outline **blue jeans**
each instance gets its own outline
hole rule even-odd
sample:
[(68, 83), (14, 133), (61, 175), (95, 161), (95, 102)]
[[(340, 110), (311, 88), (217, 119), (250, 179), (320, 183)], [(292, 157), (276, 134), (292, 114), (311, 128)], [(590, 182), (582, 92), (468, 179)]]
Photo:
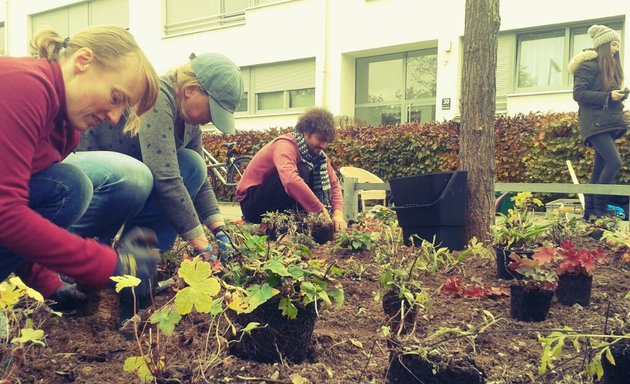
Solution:
[[(134, 227), (139, 226), (155, 230), (159, 241), (158, 247), (162, 252), (172, 248), (178, 233), (163, 213), (156, 199), (151, 171), (140, 161), (120, 153), (99, 151), (77, 152), (66, 160), (80, 167), (94, 183), (94, 197), (85, 215), (71, 227), (72, 231), (85, 237), (97, 237), (99, 241), (109, 245), (122, 227), (122, 236)], [(199, 154), (189, 149), (179, 149), (178, 154), (179, 168), (185, 187), (193, 200), (206, 180), (207, 172), (205, 163)]]
[[(618, 172), (622, 165), (622, 161), (617, 147), (611, 134), (609, 133), (603, 133), (591, 137), (589, 140), (595, 151), (594, 163), (592, 173), (590, 180), (590, 184), (613, 184), (616, 180)], [(592, 195), (592, 212), (596, 215), (601, 215), (606, 213), (609, 200), (609, 195)]]
[[(136, 226), (139, 226), (152, 229), (157, 234), (158, 240), (158, 248), (163, 252), (169, 250), (173, 245), (178, 234), (176, 230), (169, 220), (163, 212), (158, 203), (155, 189), (148, 198), (144, 207), (135, 217), (128, 222), (125, 228), (130, 229)], [(197, 194), (207, 179), (207, 170), (205, 162), (198, 153), (190, 149), (182, 148), (177, 153), (180, 172), (185, 188), (193, 201)], [(214, 204), (218, 207), (218, 203)]]
[(89, 152), (78, 152), (65, 159), (64, 163), (73, 164), (84, 172), (93, 184), (93, 197), (87, 210), (80, 220), (70, 227), (71, 231), (85, 237), (95, 237), (103, 244), (111, 245), (114, 238), (126, 222), (136, 215), (143, 207), (153, 187), (153, 178), (150, 170), (141, 162), (127, 155), (115, 152), (103, 151), (91, 151)]
[[(78, 168), (70, 164), (56, 163), (46, 169), (31, 176), (29, 183), (29, 207), (42, 216), (62, 228), (67, 228), (84, 214), (92, 198), (92, 185), (89, 178)], [(26, 260), (5, 248), (0, 247), (0, 281), (5, 279), (9, 274), (15, 271), (24, 264)]]

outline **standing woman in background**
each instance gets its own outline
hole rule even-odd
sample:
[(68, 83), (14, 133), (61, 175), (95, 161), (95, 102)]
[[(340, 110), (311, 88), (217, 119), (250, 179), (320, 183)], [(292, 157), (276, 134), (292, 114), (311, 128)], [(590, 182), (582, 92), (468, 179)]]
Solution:
[[(628, 129), (623, 112), (623, 102), (628, 96), (628, 89), (623, 87), (624, 74), (619, 59), (620, 37), (617, 32), (603, 25), (593, 25), (587, 31), (593, 42), (593, 49), (586, 50), (575, 56), (569, 63), (569, 71), (574, 76), (573, 98), (579, 104), (579, 127), (585, 145), (594, 147), (595, 155), (590, 184), (614, 184), (622, 162), (615, 140), (623, 136)], [(605, 195), (586, 195), (584, 218), (588, 220), (592, 216), (611, 216), (608, 207), (609, 197)]]
[[(213, 232), (219, 249), (219, 257), (225, 262), (230, 256), (232, 248), (212, 185), (207, 178), (207, 168), (202, 153), (202, 131), (200, 126), (211, 122), (222, 132), (231, 134), (235, 132), (234, 113), (238, 106), (243, 92), (243, 84), (240, 69), (226, 56), (216, 53), (205, 53), (198, 56), (192, 55), (190, 62), (181, 65), (160, 78), (160, 89), (155, 107), (142, 117), (137, 136), (126, 135), (124, 117), (118, 124), (107, 122), (82, 135), (79, 152), (67, 160), (84, 171), (95, 185), (94, 198), (85, 216), (70, 229), (85, 236), (96, 236), (108, 244), (123, 225), (123, 233), (135, 226), (146, 227), (156, 231), (159, 241), (159, 249), (164, 252), (173, 246), (177, 235), (192, 245), (197, 254), (205, 253), (212, 259), (216, 258), (203, 225)], [(121, 178), (129, 177), (127, 163), (142, 161), (153, 175), (153, 189), (143, 209), (129, 218), (125, 211), (115, 217), (108, 213), (120, 198), (111, 192), (111, 184)], [(102, 177), (104, 163), (107, 168), (108, 177)], [(113, 155), (117, 161), (110, 161)]]
[[(120, 27), (100, 26), (84, 29), (66, 40), (52, 29), (42, 30), (35, 34), (31, 45), (40, 58), (0, 57), (0, 188), (0, 281), (14, 272), (28, 285), (61, 304), (75, 305), (84, 295), (73, 285), (63, 283), (58, 274), (67, 275), (83, 286), (95, 289), (111, 286), (110, 275), (136, 274), (143, 282), (135, 292), (140, 298), (148, 292), (160, 258), (151, 248), (156, 240), (153, 233), (137, 228), (128, 234), (117, 251), (90, 238), (83, 238), (65, 230), (83, 215), (92, 197), (92, 183), (81, 170), (62, 161), (79, 143), (79, 134), (102, 122), (117, 123), (126, 108), (133, 107), (126, 129), (133, 131), (137, 125), (138, 116), (150, 110), (156, 101), (159, 85), (156, 73), (130, 33)], [(149, 190), (135, 202), (141, 209)]]

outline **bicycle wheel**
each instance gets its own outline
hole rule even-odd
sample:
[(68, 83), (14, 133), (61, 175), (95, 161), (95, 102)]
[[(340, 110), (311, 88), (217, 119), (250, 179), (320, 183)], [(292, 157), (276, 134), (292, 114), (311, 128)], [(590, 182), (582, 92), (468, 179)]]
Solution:
[(240, 156), (236, 158), (230, 166), (228, 170), (227, 176), (227, 180), (228, 184), (236, 186), (236, 185), (240, 180), (245, 170), (253, 156), (245, 155), (244, 156)]
[(207, 171), (208, 175), (208, 179), (210, 180), (212, 187), (213, 190), (216, 190), (217, 186), (217, 178), (212, 168), (208, 168)]

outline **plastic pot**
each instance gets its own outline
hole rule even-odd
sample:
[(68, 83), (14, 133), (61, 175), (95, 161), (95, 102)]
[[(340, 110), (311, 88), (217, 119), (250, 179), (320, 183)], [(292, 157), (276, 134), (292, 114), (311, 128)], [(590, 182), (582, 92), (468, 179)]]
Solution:
[(510, 288), (511, 293), (510, 308), (510, 314), (512, 318), (519, 321), (532, 322), (539, 322), (547, 319), (554, 292), (537, 287), (528, 287), (521, 285), (512, 285)]
[(571, 306), (575, 304), (579, 304), (583, 306), (588, 306), (590, 303), (592, 284), (592, 276), (581, 274), (567, 274), (558, 275), (558, 285), (556, 291), (556, 295), (558, 302), (564, 305)]

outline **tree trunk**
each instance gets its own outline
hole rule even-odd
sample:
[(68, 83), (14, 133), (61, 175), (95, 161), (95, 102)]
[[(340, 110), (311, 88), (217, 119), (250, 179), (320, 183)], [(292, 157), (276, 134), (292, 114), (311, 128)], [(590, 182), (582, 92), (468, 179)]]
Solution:
[(468, 171), (468, 209), (466, 220), (466, 236), (468, 240), (474, 235), (478, 240), (486, 242), (490, 240), (490, 225), (494, 223), (495, 214), (494, 201), (494, 182), (495, 176), (494, 153), (494, 131), (496, 80), (497, 42), (500, 23), (499, 0), (466, 0), (465, 19), (461, 109), (461, 119), (459, 143), (459, 158), (460, 170)]

